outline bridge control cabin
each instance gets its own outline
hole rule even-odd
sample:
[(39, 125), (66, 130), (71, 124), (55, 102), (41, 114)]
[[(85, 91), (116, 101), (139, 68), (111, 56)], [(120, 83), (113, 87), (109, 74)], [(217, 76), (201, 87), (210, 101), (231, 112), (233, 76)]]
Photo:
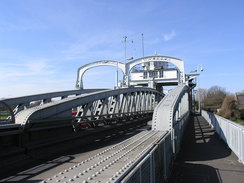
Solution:
[(128, 63), (130, 70), (128, 76), (129, 74), (129, 86), (133, 86), (135, 87), (142, 86), (147, 87), (154, 88), (160, 91), (162, 91), (162, 87), (165, 86), (172, 86), (179, 85), (185, 83), (184, 64), (185, 63), (181, 60), (173, 57), (155, 55), (141, 58), (134, 60)]
[(148, 84), (150, 88), (150, 83), (154, 83), (157, 87), (167, 86), (178, 85), (179, 79), (178, 80), (179, 73), (176, 67), (172, 64), (168, 62), (148, 62), (137, 66), (132, 70), (130, 77), (130, 86), (148, 86)]

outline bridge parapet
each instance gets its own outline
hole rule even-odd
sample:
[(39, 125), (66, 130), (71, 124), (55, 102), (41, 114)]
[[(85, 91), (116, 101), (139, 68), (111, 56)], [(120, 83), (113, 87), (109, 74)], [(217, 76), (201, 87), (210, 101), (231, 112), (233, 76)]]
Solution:
[(174, 89), (171, 91), (169, 93), (158, 105), (155, 109), (154, 111), (153, 118), (153, 130), (161, 130), (159, 131), (171, 130), (189, 111), (189, 89), (188, 87), (183, 85), (184, 86), (179, 86)]
[(173, 152), (176, 153), (179, 151), (182, 137), (186, 122), (188, 121), (188, 119), (190, 112), (190, 104), (189, 100), (190, 100), (189, 94), (190, 90), (188, 86), (184, 85), (177, 87), (170, 91), (168, 95), (164, 97), (155, 109), (153, 115), (152, 128), (153, 130), (162, 131), (171, 131), (172, 139)]
[(236, 155), (239, 159), (240, 162), (244, 164), (244, 126), (237, 124), (229, 120), (215, 114), (203, 110), (202, 113), (202, 115), (207, 121), (212, 128), (214, 128), (220, 137), (229, 147)]

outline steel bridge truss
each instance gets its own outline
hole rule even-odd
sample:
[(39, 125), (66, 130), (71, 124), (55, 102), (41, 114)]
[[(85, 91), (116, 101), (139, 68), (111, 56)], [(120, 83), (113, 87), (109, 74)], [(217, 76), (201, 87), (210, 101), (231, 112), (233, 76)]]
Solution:
[(86, 103), (77, 107), (75, 112), (75, 123), (77, 124), (86, 122), (93, 127), (98, 126), (102, 124), (109, 124), (117, 121), (126, 120), (130, 120), (136, 118), (142, 118), (148, 114), (152, 114), (155, 107), (161, 98), (161, 95), (157, 92), (151, 89), (147, 90), (141, 89), (122, 89), (120, 93), (116, 92), (103, 98)]
[(105, 90), (103, 89), (87, 89), (83, 90), (71, 90), (55, 92), (39, 94), (26, 96), (13, 98), (3, 99), (5, 100), (0, 100), (0, 110), (3, 111), (8, 111), (9, 115), (4, 117), (6, 122), (13, 123), (15, 123), (15, 116), (21, 111), (45, 104), (52, 102), (55, 100), (62, 100), (69, 97), (76, 96), (83, 94)]
[[(109, 124), (123, 120), (128, 120), (146, 116), (150, 114), (151, 115), (158, 102), (162, 99), (163, 95), (154, 89), (146, 88), (122, 88), (124, 89), (110, 90), (78, 90), (44, 94), (10, 99), (2, 100), (6, 105), (11, 106), (12, 112), (15, 114), (11, 121), (26, 127), (33, 123), (46, 123), (50, 121), (68, 120), (71, 121), (76, 130), (78, 128), (85, 124), (91, 127), (96, 127), (100, 125)], [(39, 101), (35, 103), (33, 105), (33, 101)]]

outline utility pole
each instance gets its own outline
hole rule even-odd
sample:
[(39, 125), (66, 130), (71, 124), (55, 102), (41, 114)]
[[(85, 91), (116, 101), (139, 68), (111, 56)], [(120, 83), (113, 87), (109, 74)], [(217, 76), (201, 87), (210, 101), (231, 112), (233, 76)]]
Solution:
[(119, 80), (118, 76), (119, 78), (118, 73), (118, 60), (117, 62), (116, 75), (116, 84), (118, 89), (119, 87), (118, 81)]
[(126, 44), (127, 36), (122, 37), (124, 38), (124, 58), (125, 56), (124, 61), (126, 64)]
[(144, 58), (144, 34), (142, 32), (141, 37), (142, 35), (142, 55)]

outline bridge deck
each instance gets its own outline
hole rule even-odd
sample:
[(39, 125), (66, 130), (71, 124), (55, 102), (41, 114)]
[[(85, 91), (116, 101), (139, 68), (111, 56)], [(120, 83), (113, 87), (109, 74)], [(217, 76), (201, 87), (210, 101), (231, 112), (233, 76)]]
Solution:
[(210, 128), (208, 124), (204, 118), (200, 116), (193, 116), (186, 131), (185, 136), (183, 142), (182, 149), (179, 154), (174, 164), (173, 171), (170, 182), (179, 183), (185, 182), (189, 183), (194, 182), (204, 183), (209, 182), (214, 183), (231, 182), (240, 183), (244, 181), (244, 166), (238, 162), (237, 158), (235, 155), (227, 146), (223, 141), (221, 141), (217, 134), (214, 130)]

